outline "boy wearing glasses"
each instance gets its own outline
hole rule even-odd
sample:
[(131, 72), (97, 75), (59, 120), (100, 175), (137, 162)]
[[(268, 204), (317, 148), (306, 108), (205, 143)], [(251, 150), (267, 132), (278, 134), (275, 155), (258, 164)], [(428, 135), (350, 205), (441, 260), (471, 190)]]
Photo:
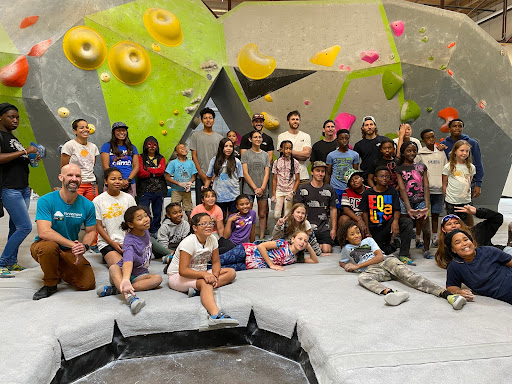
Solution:
[(382, 166), (375, 169), (374, 183), (374, 187), (370, 188), (363, 192), (359, 208), (363, 213), (363, 220), (371, 235), (384, 253), (389, 256), (396, 251), (396, 247), (392, 242), (392, 237), (400, 237), (401, 241), (400, 249), (398, 257), (404, 264), (415, 265), (409, 256), (410, 246), (413, 233), (413, 223), (411, 219), (406, 217), (401, 217), (400, 209), (399, 196), (398, 192), (393, 188), (388, 186), (391, 174), (388, 168)]

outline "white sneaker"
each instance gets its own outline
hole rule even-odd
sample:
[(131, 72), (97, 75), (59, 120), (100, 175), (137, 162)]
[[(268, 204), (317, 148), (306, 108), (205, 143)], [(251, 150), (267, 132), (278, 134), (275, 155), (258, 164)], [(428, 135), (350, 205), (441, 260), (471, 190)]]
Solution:
[(392, 292), (387, 294), (383, 297), (388, 305), (395, 306), (399, 305), (405, 301), (409, 298), (409, 293), (404, 291), (394, 291)]
[(449, 295), (447, 299), (450, 304), (452, 305), (455, 310), (460, 310), (467, 302), (465, 298), (463, 296), (459, 295)]

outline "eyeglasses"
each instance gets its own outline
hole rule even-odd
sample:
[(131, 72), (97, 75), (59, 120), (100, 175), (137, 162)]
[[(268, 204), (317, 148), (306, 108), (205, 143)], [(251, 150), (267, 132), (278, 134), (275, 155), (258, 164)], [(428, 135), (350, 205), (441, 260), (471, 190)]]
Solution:
[(197, 226), (206, 227), (206, 226), (213, 227), (215, 226), (215, 222), (213, 221), (209, 222), (206, 222), (198, 223)]
[(375, 177), (378, 177), (376, 178), (385, 179), (389, 179), (392, 177), (389, 175), (380, 175)]
[(454, 219), (461, 220), (459, 216), (453, 214), (449, 214), (449, 215), (444, 216), (442, 220), (442, 225), (443, 225), (448, 221), (451, 219)]

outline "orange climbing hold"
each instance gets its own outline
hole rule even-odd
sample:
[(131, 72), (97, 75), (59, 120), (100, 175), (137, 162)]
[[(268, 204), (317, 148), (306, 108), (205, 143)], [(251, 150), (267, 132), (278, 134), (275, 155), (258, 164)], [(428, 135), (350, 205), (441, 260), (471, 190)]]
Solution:
[(447, 69), (447, 73), (451, 76), (453, 76), (453, 71), (452, 71), (449, 69)]
[(445, 119), (445, 124), (443, 124), (440, 128), (440, 130), (444, 133), (448, 133), (449, 131), (448, 125), (450, 121), (459, 117), (458, 111), (454, 108), (450, 107), (442, 109), (438, 112), (438, 116), (441, 118)]
[(23, 19), (20, 24), (20, 29), (23, 29), (28, 27), (34, 24), (38, 21), (39, 17), (40, 16), (30, 16)]
[(39, 57), (44, 54), (49, 47), (50, 47), (52, 41), (51, 37), (50, 39), (43, 41), (40, 42), (36, 44), (32, 47), (30, 51), (27, 55), (30, 56)]
[(454, 42), (452, 42), (448, 44), (447, 47), (447, 48), (451, 48), (455, 46), (457, 44)]
[(14, 62), (0, 69), (0, 81), (4, 86), (13, 87), (24, 87), (28, 74), (29, 70), (29, 66), (27, 60), (25, 56), (19, 56)]

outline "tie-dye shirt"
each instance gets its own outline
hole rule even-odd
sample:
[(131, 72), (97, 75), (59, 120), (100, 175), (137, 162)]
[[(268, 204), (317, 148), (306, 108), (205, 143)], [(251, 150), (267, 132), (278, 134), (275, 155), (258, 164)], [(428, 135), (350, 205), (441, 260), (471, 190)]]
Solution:
[[(217, 202), (220, 203), (234, 201), (240, 193), (240, 184), (239, 180), (243, 175), (243, 171), (241, 161), (235, 158), (236, 162), (236, 166), (233, 174), (230, 178), (226, 167), (227, 161), (224, 161), (218, 176), (216, 176), (213, 182), (213, 189), (217, 195)], [(208, 177), (214, 177), (214, 171), (215, 157), (211, 159), (207, 174)]]
[[(292, 264), (297, 261), (297, 257), (291, 252), (289, 243), (283, 239), (275, 240), (277, 248), (272, 250), (268, 250), (268, 256), (274, 265), (282, 266)], [(249, 243), (245, 243), (244, 246), (246, 253), (246, 269), (267, 268), (269, 267), (263, 258), (260, 252), (257, 248), (257, 245)]]
[(424, 201), (424, 193), (423, 176), (427, 169), (427, 167), (423, 164), (418, 163), (418, 164), (409, 165), (403, 164), (397, 167), (396, 170), (397, 175), (401, 176), (403, 180), (408, 198), (410, 204), (416, 204), (420, 202)]

